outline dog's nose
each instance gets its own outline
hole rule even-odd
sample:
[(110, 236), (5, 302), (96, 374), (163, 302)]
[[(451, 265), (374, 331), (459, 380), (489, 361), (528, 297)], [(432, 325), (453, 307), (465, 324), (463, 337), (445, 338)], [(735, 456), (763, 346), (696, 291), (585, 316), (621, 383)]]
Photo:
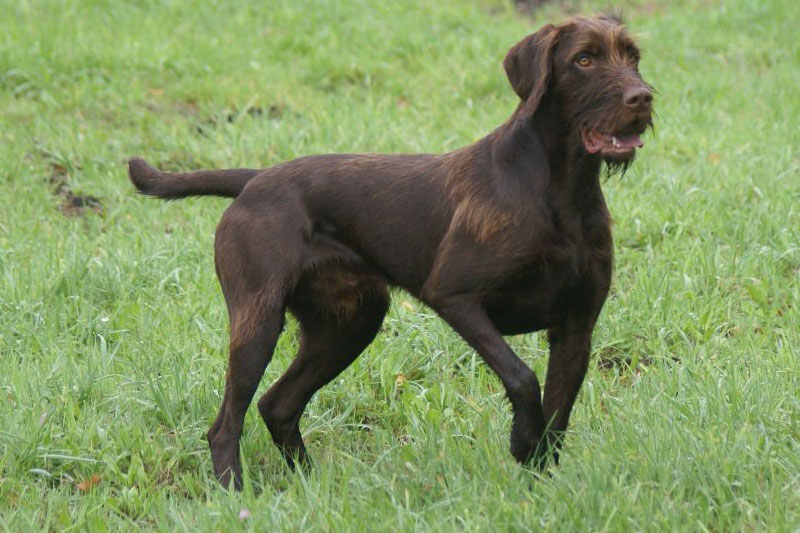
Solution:
[(652, 100), (652, 93), (648, 88), (641, 86), (637, 86), (635, 87), (631, 87), (625, 90), (623, 94), (623, 101), (626, 106), (637, 111), (644, 111), (649, 110)]

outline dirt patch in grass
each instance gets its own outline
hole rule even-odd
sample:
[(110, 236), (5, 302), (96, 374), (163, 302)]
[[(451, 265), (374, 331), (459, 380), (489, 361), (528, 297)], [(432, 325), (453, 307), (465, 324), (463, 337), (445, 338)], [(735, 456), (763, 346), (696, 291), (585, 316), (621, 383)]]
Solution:
[(243, 109), (236, 109), (224, 110), (195, 125), (194, 129), (196, 133), (203, 136), (207, 136), (211, 130), (216, 129), (226, 124), (233, 124), (245, 118), (256, 120), (266, 119), (269, 120), (281, 120), (288, 114), (297, 115), (282, 104), (272, 104), (266, 107), (256, 106), (250, 106)]
[(68, 181), (68, 168), (61, 163), (51, 162), (50, 167), (51, 171), (48, 181), (52, 188), (53, 195), (60, 199), (59, 206), (60, 211), (67, 217), (84, 216), (89, 210), (101, 215), (104, 212), (102, 203), (100, 199), (91, 195), (79, 193), (75, 193), (72, 189)]

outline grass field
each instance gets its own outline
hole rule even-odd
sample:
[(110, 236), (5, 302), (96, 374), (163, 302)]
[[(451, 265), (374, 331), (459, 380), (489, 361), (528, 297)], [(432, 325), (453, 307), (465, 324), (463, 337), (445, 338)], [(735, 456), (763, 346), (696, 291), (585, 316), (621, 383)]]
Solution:
[[(484, 531), (563, 530), (800, 531), (800, 42), (797, 0), (626, 1), (625, 13), (644, 50), (642, 72), (658, 90), (656, 130), (624, 179), (612, 178), (603, 185), (615, 220), (616, 270), (611, 294), (595, 332), (593, 363), (577, 404), (560, 466), (546, 479), (519, 467), (507, 452), (510, 412), (498, 381), (471, 350), (428, 309), (398, 292), (381, 335), (351, 368), (314, 398), (301, 425), (317, 467), (307, 476), (287, 472), (254, 408), (247, 417), (242, 449), (248, 477), (242, 495), (222, 490), (214, 480), (204, 435), (220, 404), (228, 341), (227, 316), (212, 264), (213, 231), (227, 200), (201, 199), (166, 204), (137, 196), (127, 181), (124, 160), (138, 154), (167, 169), (268, 165), (301, 155), (331, 152), (441, 152), (469, 143), (505, 120), (516, 104), (500, 65), (507, 48), (544, 22), (565, 18), (553, 5), (528, 18), (519, 15), (508, 0), (374, 2), (322, 0), (220, 1), (0, 0), (0, 389), (0, 526), (7, 531), (156, 529), (163, 530)], [(543, 376), (547, 346), (543, 335), (511, 338), (515, 350)], [(295, 327), (290, 321), (258, 394), (284, 370), (296, 350)], [(607, 5), (594, 2), (579, 7), (588, 13)]]

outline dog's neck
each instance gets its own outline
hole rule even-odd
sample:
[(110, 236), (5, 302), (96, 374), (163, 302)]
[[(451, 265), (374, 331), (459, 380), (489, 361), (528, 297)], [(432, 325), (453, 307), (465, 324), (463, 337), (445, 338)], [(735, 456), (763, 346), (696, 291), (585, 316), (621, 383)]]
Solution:
[[(583, 147), (580, 133), (574, 130), (552, 102), (544, 100), (533, 115), (526, 114), (523, 102), (508, 121), (490, 135), (495, 157), (505, 164), (523, 170), (516, 175), (528, 176), (537, 182), (534, 187), (548, 195), (552, 205), (557, 208), (585, 210), (603, 201), (600, 183), (601, 159), (597, 156), (588, 154)], [(549, 169), (532, 168), (531, 164), (541, 153), (547, 161)]]

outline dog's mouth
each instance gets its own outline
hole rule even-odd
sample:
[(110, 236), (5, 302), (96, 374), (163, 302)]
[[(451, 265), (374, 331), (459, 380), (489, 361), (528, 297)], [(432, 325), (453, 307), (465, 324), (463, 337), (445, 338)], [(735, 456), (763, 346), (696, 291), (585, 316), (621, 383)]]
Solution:
[(640, 137), (640, 133), (607, 133), (596, 130), (596, 129), (582, 129), (581, 135), (583, 143), (587, 152), (591, 154), (599, 154), (606, 159), (619, 160), (626, 161), (632, 159), (637, 148), (641, 148), (644, 144)]

